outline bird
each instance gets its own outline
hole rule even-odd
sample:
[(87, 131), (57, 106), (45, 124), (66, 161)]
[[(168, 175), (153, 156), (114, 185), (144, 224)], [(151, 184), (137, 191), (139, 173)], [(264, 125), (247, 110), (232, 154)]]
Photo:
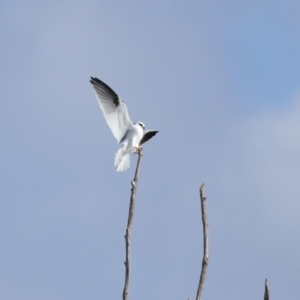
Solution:
[(143, 149), (140, 147), (158, 133), (158, 131), (152, 130), (145, 130), (145, 124), (142, 122), (133, 123), (130, 118), (125, 104), (112, 88), (96, 77), (91, 77), (90, 80), (96, 94), (97, 99), (106, 121), (118, 143), (122, 143), (124, 145), (116, 152), (114, 163), (116, 171), (119, 172), (126, 171), (130, 166), (130, 153), (139, 153)]

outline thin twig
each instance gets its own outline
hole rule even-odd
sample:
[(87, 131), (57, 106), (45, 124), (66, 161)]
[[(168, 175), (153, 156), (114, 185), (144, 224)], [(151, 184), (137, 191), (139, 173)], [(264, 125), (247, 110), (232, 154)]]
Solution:
[(265, 279), (265, 287), (264, 300), (270, 300), (270, 296), (269, 291), (267, 279)]
[(134, 178), (131, 182), (131, 193), (129, 210), (128, 219), (125, 237), (126, 251), (126, 261), (124, 262), (125, 266), (125, 283), (123, 291), (123, 300), (128, 300), (129, 289), (130, 277), (131, 255), (131, 231), (134, 212), (135, 201), (137, 185), (140, 166), (141, 158), (143, 154), (141, 147), (140, 150), (136, 153), (138, 153), (138, 159)]
[(203, 183), (200, 188), (200, 194), (201, 210), (202, 214), (203, 232), (203, 256), (201, 273), (197, 292), (196, 300), (200, 300), (206, 275), (206, 272), (208, 264), (209, 257), (208, 250), (209, 252), (208, 233), (208, 227), (206, 209), (206, 198), (204, 195), (204, 183)]

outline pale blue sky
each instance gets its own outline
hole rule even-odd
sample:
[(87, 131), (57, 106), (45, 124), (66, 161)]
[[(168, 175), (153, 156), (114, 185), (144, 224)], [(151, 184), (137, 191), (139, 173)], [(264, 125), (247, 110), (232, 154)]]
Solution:
[(258, 299), (263, 297), (264, 281), (268, 277), (272, 299), (299, 299), (300, 258), (300, 58), (299, 1), (217, 1), (83, 1), (79, 2), (69, 1), (2, 1), (0, 5), (0, 146), (0, 225), (0, 298), (7, 300), (121, 299), (124, 280), (125, 245), (124, 238), (130, 191), (136, 158), (132, 156), (132, 167), (125, 173), (116, 173), (113, 166), (114, 155), (119, 147), (104, 120), (89, 81), (89, 76), (96, 76), (112, 87), (126, 103), (132, 120), (145, 122), (147, 128), (161, 131), (144, 149), (132, 237), (132, 276), (129, 299), (153, 300), (195, 298), (202, 256), (202, 233), (198, 190), (202, 182), (206, 183), (210, 241), (210, 259), (203, 299)]

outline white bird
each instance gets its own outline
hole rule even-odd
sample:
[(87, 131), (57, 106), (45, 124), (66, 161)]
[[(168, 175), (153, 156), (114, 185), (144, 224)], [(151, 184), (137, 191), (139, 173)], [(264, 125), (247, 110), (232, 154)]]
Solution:
[(115, 165), (116, 171), (126, 171), (130, 166), (130, 153), (133, 152), (138, 153), (141, 149), (141, 145), (153, 137), (158, 131), (154, 131), (150, 130), (144, 131), (145, 127), (144, 123), (138, 122), (133, 124), (129, 117), (126, 105), (116, 93), (107, 85), (96, 77), (91, 77), (90, 81), (95, 91), (97, 99), (105, 119), (113, 134), (119, 143), (123, 143), (123, 147), (118, 150), (115, 156)]

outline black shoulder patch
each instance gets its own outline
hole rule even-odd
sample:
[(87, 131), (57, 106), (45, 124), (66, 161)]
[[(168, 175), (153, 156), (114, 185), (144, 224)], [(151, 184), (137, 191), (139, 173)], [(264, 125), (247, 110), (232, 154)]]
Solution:
[(149, 140), (158, 133), (158, 131), (154, 131), (148, 130), (150, 131), (146, 131), (139, 144), (140, 146)]
[(117, 107), (120, 105), (120, 101), (119, 97), (115, 97), (113, 100), (113, 102), (116, 108)]

